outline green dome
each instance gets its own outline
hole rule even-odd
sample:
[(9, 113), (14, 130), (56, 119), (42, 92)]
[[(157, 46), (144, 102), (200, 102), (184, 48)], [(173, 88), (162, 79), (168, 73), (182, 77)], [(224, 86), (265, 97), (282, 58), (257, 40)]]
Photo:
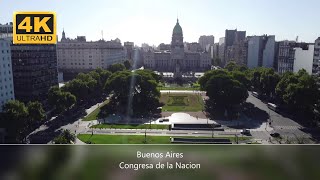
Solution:
[(179, 26), (179, 21), (177, 18), (177, 22), (173, 30), (173, 34), (182, 34), (182, 29), (180, 25)]

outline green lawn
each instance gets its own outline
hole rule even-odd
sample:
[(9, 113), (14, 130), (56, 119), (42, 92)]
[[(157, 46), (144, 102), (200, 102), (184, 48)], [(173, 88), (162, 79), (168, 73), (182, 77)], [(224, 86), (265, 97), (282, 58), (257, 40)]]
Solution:
[(204, 107), (204, 103), (202, 98), (200, 95), (190, 94), (161, 94), (161, 96), (160, 101), (164, 103), (165, 105), (164, 107), (163, 105), (162, 111), (175, 112), (193, 112), (202, 111)]
[[(90, 134), (80, 134), (77, 136), (81, 141), (85, 142), (89, 141), (95, 144), (144, 144), (145, 136), (143, 135), (93, 135), (93, 136)], [(147, 144), (169, 144), (170, 142), (170, 140), (168, 136), (147, 136)]]
[(109, 100), (106, 100), (102, 105), (89, 114), (82, 119), (83, 121), (87, 121), (96, 120), (98, 119), (98, 116), (101, 110), (101, 108), (109, 102)]
[[(98, 144), (144, 144), (145, 136), (143, 135), (99, 135), (93, 134), (95, 135), (87, 134), (80, 134), (76, 137), (82, 141), (85, 142), (90, 141), (91, 143)], [(147, 135), (147, 144), (170, 144), (170, 137), (168, 136), (153, 136)], [(239, 141), (248, 140), (251, 138), (249, 137), (238, 137)], [(235, 142), (235, 137), (218, 137), (221, 138), (227, 138), (231, 140), (233, 142)], [(204, 137), (184, 137), (187, 138), (206, 138)]]
[(151, 126), (151, 129), (169, 129), (169, 126), (167, 125), (150, 124), (146, 124), (128, 125), (124, 124), (124, 125), (115, 124), (117, 125), (109, 124), (100, 124), (91, 126), (93, 128), (105, 128), (122, 129), (150, 129)]

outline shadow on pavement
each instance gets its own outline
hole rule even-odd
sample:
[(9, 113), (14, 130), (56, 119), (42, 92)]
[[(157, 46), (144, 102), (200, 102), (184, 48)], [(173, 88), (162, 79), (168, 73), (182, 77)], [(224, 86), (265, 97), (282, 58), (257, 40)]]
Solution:
[[(245, 102), (242, 107), (242, 111), (239, 115), (239, 117), (227, 115), (229, 116), (227, 117), (220, 112), (224, 110), (219, 110), (207, 109), (207, 111), (212, 113), (208, 113), (209, 118), (213, 119), (218, 123), (224, 126), (236, 129), (255, 129), (261, 127), (262, 123), (268, 122), (269, 116), (267, 112), (260, 109), (256, 107), (251, 103)], [(218, 119), (220, 120), (215, 120)]]
[(32, 144), (46, 144), (53, 140), (56, 136), (58, 136), (60, 133), (59, 129), (63, 126), (73, 123), (81, 118), (86, 115), (86, 110), (94, 105), (103, 101), (103, 99), (99, 98), (100, 99), (95, 99), (85, 102), (82, 103), (76, 106), (71, 109), (64, 112), (58, 115), (57, 116), (57, 117), (50, 121), (45, 122), (43, 125), (45, 125), (49, 128), (42, 130), (41, 130), (30, 135), (29, 136), (29, 142)]

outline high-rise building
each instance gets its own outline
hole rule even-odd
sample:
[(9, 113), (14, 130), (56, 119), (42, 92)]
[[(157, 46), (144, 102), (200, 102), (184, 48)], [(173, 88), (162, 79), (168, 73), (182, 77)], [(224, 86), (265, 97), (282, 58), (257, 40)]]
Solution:
[(315, 41), (314, 53), (313, 62), (313, 66), (312, 73), (315, 75), (320, 75), (320, 37), (318, 37)]
[(289, 72), (297, 72), (301, 69), (305, 69), (308, 73), (312, 74), (312, 70), (314, 51), (314, 44), (306, 43), (299, 43), (295, 41), (281, 41), (279, 42), (278, 63), (278, 72), (282, 74), (282, 73)]
[(225, 42), (224, 55), (224, 59), (225, 63), (228, 63), (230, 61), (238, 61), (240, 60), (236, 60), (236, 58), (244, 55), (239, 55), (238, 53), (243, 51), (241, 49), (240, 51), (240, 46), (244, 47), (244, 44), (246, 36), (246, 31), (237, 31), (237, 29), (235, 30), (226, 30), (225, 33)]
[(262, 36), (251, 36), (247, 38), (248, 40), (247, 66), (250, 68), (261, 67), (273, 68), (274, 66), (275, 52), (275, 36), (269, 36), (266, 35)]
[(212, 35), (207, 35), (209, 36), (204, 35), (202, 37), (201, 35), (198, 41), (199, 45), (200, 44), (202, 51), (207, 50), (208, 52), (210, 45), (211, 47), (214, 43), (214, 36)]
[(312, 74), (313, 61), (314, 53), (314, 44), (309, 43), (304, 47), (304, 46), (295, 48), (295, 56), (294, 61), (293, 72), (297, 73), (299, 70), (304, 69), (309, 73), (307, 74)]
[(193, 43), (186, 43), (186, 46), (185, 51), (192, 52), (202, 52), (205, 50), (202, 50), (202, 48), (200, 44), (195, 42), (191, 42)]
[(14, 91), (15, 97), (16, 99), (24, 102), (33, 101), (39, 101), (46, 105), (47, 94), (50, 87), (58, 85), (57, 62), (57, 58), (56, 45), (19, 45), (11, 44), (12, 69), (13, 73)]
[[(85, 36), (79, 36), (75, 39), (70, 39), (65, 37), (65, 32), (63, 30), (61, 41), (57, 45), (57, 49), (58, 67), (59, 71), (66, 72), (74, 71), (79, 72), (87, 71), (93, 69), (102, 68), (106, 69), (111, 65), (117, 63), (121, 63), (125, 61), (126, 57), (126, 52), (125, 48), (121, 45), (121, 41), (118, 39), (107, 41), (102, 40), (96, 41), (86, 41)], [(129, 42), (125, 42), (128, 54), (132, 59), (132, 53), (133, 43)]]
[(13, 100), (14, 98), (14, 92), (13, 75), (12, 70), (11, 55), (11, 51), (10, 47), (11, 41), (7, 39), (1, 39), (0, 37), (0, 111), (1, 113), (3, 109), (3, 105), (7, 103), (9, 100)]
[(210, 46), (210, 51), (209, 49), (211, 59), (215, 59), (219, 57), (219, 43), (215, 43), (214, 45)]
[(219, 51), (218, 55), (222, 63), (222, 65), (225, 65), (225, 37), (223, 37), (219, 39)]

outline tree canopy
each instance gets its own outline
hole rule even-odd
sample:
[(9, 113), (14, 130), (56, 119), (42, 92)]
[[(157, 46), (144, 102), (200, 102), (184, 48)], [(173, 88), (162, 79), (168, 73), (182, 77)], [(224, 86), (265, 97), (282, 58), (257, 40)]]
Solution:
[(108, 67), (107, 70), (113, 73), (120, 71), (124, 71), (126, 68), (124, 64), (116, 63), (118, 64), (113, 64)]
[(71, 133), (70, 130), (66, 129), (68, 130), (63, 130), (62, 133), (55, 138), (54, 137), (53, 143), (56, 144), (72, 144), (70, 143), (75, 142), (76, 137), (75, 134)]
[(296, 110), (300, 110), (304, 112), (308, 111), (312, 111), (320, 96), (319, 95), (319, 88), (314, 77), (310, 75), (304, 70), (300, 70), (297, 74), (291, 73), (285, 73), (276, 87), (276, 91), (277, 95), (281, 98), (282, 102), (283, 103), (287, 105), (289, 107)]
[(132, 66), (129, 60), (125, 60), (127, 61), (123, 61), (125, 62), (123, 63), (126, 69), (129, 70), (130, 70)]
[(29, 102), (27, 106), (26, 107), (24, 103), (17, 100), (12, 100), (7, 102), (4, 106), (4, 117), (2, 120), (5, 122), (2, 122), (8, 133), (9, 138), (9, 142), (22, 142), (23, 140), (26, 136), (32, 126), (33, 122), (38, 122), (44, 120), (45, 116), (45, 111), (44, 111), (41, 103), (37, 102)]
[(53, 87), (51, 87), (48, 93), (48, 100), (49, 104), (56, 108), (57, 113), (58, 112), (62, 112), (68, 109), (73, 106), (76, 102), (76, 97), (72, 94), (70, 92), (66, 92), (62, 91), (59, 87), (55, 86)]
[(246, 89), (245, 85), (244, 85), (229, 74), (215, 74), (217, 75), (212, 75), (205, 85), (205, 89), (209, 98), (209, 100), (218, 106), (221, 106), (227, 108), (231, 107), (235, 105), (238, 105), (242, 103), (247, 99), (248, 95), (247, 89)]
[(123, 114), (133, 115), (133, 111), (136, 116), (147, 114), (151, 112), (156, 110), (157, 107), (159, 107), (159, 101), (160, 93), (157, 89), (158, 81), (157, 77), (152, 71), (138, 70), (134, 72), (126, 71), (122, 71), (112, 74), (108, 80), (105, 85), (105, 89), (107, 93), (111, 93), (112, 97), (109, 104), (113, 105), (113, 111), (117, 111)]

